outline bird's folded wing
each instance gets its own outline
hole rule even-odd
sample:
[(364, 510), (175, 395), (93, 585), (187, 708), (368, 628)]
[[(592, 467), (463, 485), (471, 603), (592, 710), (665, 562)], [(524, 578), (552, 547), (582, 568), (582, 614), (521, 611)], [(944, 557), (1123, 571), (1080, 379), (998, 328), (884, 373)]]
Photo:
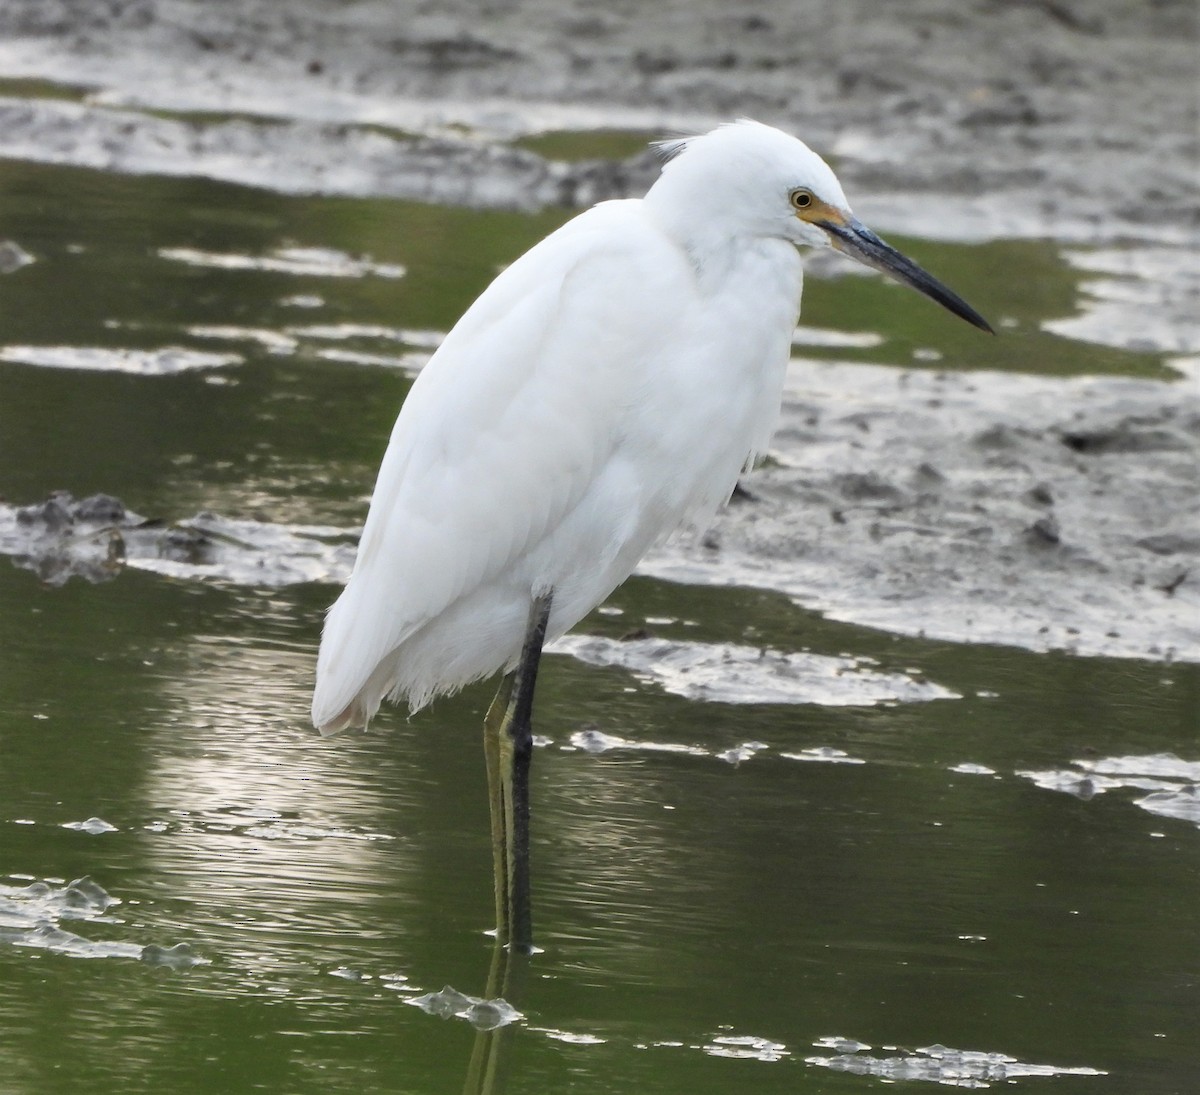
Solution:
[(601, 205), (553, 234), (501, 274), (461, 319), (413, 385), (400, 414), (380, 470), (353, 577), (327, 619), (318, 674), (318, 702), (334, 714), (351, 700), (378, 663), (405, 639), (460, 598), (514, 566), (578, 505), (621, 439), (626, 407), (638, 399), (639, 377), (655, 354), (663, 325), (656, 307), (656, 282), (684, 277), (679, 256), (637, 218), (637, 202)]

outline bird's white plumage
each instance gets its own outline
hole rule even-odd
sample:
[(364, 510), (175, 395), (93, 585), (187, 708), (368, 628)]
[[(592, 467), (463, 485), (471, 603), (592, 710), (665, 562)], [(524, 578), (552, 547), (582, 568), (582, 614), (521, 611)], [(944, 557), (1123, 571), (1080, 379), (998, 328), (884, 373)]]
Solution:
[(463, 316), (414, 383), (402, 407), (381, 467), (352, 578), (327, 617), (319, 658), (312, 719), (326, 732), (367, 722), (387, 693), (413, 707), (517, 661), (532, 597), (554, 590), (548, 639), (569, 629), (625, 579), (651, 544), (689, 520), (704, 519), (728, 498), (746, 461), (766, 447), (777, 412), (803, 280), (796, 244), (825, 242), (788, 207), (788, 190), (803, 185), (840, 210), (847, 205), (830, 168), (798, 140), (756, 123), (738, 123), (685, 142), (645, 199), (602, 203), (567, 223), (503, 271)]

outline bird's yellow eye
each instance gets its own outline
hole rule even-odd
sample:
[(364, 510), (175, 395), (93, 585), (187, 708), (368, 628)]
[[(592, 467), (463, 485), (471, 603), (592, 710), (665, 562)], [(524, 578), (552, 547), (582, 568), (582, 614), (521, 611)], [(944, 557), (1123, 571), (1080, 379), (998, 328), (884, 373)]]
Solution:
[(798, 189), (791, 192), (789, 196), (791, 204), (795, 210), (805, 210), (812, 206), (814, 199), (813, 193), (806, 189)]

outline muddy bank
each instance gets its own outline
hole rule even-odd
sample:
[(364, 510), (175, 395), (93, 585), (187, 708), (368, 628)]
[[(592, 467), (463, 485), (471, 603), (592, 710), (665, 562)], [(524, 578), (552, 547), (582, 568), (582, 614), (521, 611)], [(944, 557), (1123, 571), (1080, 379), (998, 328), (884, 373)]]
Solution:
[(501, 142), (545, 129), (693, 130), (740, 114), (782, 124), (836, 157), (843, 179), (865, 212), (890, 229), (959, 239), (1034, 234), (1090, 241), (1127, 237), (1177, 241), (1196, 226), (1197, 164), (1195, 61), (1198, 12), (1191, 0), (975, 3), (928, 0), (885, 6), (866, 0), (798, 5), (766, 0), (732, 9), (716, 0), (674, 1), (654, 7), (540, 1), (419, 5), (378, 1), (332, 6), (309, 0), (252, 0), (216, 6), (195, 0), (133, 0), (100, 6), (86, 0), (9, 0), (0, 11), (0, 77), (50, 80), (82, 89), (75, 102), (14, 86), (0, 106), (0, 154), (123, 169), (200, 174), (318, 192), (383, 193), (431, 200), (513, 205), (559, 201), (577, 204), (642, 187), (654, 170), (648, 159), (595, 179), (588, 167), (550, 170)]
[(658, 172), (658, 158), (634, 140), (609, 159), (563, 160), (518, 143), (544, 131), (632, 130), (646, 137), (699, 130), (738, 115), (755, 116), (796, 132), (833, 159), (859, 214), (880, 230), (958, 241), (1037, 237), (1110, 250), (1072, 256), (1096, 290), (1088, 317), (1068, 333), (1104, 344), (1200, 353), (1200, 127), (1195, 69), (1200, 12), (1191, 0), (978, 2), (968, 6), (937, 0), (882, 6), (869, 0), (795, 5), (769, 0), (731, 10), (714, 0), (641, 7), (527, 0), (486, 5), (361, 2), (333, 7), (310, 0), (248, 0), (218, 7), (195, 0), (132, 0), (99, 6), (84, 0), (11, 0), (0, 8), (0, 156), (125, 172), (207, 177), (294, 194), (381, 196), (489, 208), (583, 207), (603, 198), (642, 193)]
[[(754, 586), (779, 590), (835, 619), (906, 635), (1094, 655), (1200, 662), (1200, 400), (1194, 387), (1120, 378), (1057, 378), (989, 373), (944, 373), (796, 359), (792, 369), (781, 423), (768, 464), (743, 478), (743, 489), (710, 529), (671, 540), (644, 559), (638, 573), (697, 584)], [(311, 581), (341, 583), (349, 576), (357, 530), (269, 523), (202, 514), (184, 520), (146, 521), (114, 500), (59, 497), (23, 509), (0, 505), (0, 552), (53, 585), (74, 576), (103, 581), (129, 565), (182, 580), (275, 586)]]
[(1200, 660), (1200, 401), (1195, 390), (1142, 381), (1105, 378), (1058, 379), (1021, 375), (943, 373), (796, 361), (771, 462), (743, 480), (750, 497), (736, 501), (700, 541), (671, 543), (644, 563), (646, 572), (678, 580), (730, 582), (781, 589), (833, 618), (904, 634), (1088, 654)]
[(190, 517), (146, 518), (130, 510), (116, 496), (100, 494), (78, 500), (66, 491), (57, 491), (41, 502), (15, 507), (0, 501), (0, 554), (9, 556), (15, 566), (32, 572), (47, 586), (60, 586), (75, 578), (94, 583), (112, 580), (126, 565), (190, 581), (217, 580), (236, 584), (276, 587), (308, 581), (345, 582), (353, 563), (355, 534), (324, 526), (285, 526), (250, 520), (236, 520), (205, 512)]
[(1200, 39), (1200, 11), (1191, 0), (979, 1), (968, 6), (942, 0), (883, 6), (868, 0), (798, 5), (766, 0), (732, 10), (714, 0), (667, 2), (648, 14), (640, 6), (505, 0), (479, 7), (457, 0), (432, 6), (372, 0), (331, 7), (313, 0), (249, 0), (214, 7), (199, 0), (130, 0), (100, 6), (85, 0), (11, 0), (0, 8), (0, 156), (137, 173), (197, 175), (290, 193), (381, 196), (492, 208), (583, 207), (603, 198), (641, 193), (657, 174), (657, 158), (634, 142), (612, 158), (568, 163), (512, 142), (546, 131), (632, 130), (647, 136), (701, 130), (733, 116), (752, 115), (795, 131), (834, 160), (858, 213), (879, 229), (941, 239), (1047, 238), (1110, 251), (1071, 257), (1092, 279), (1094, 313), (1069, 333), (1110, 345), (1145, 345), (1170, 352), (1200, 352), (1200, 124), (1194, 62)]

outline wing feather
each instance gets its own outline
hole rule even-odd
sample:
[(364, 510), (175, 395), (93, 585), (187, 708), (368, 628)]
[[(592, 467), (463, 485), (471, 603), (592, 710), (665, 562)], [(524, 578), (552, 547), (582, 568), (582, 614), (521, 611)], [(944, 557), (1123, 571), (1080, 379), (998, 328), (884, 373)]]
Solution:
[[(414, 383), (402, 407), (381, 466), (353, 575), (325, 621), (313, 707), (314, 722), (322, 728), (369, 717), (391, 682), (371, 678), (402, 643), (468, 593), (504, 574), (543, 540), (576, 507), (617, 445), (623, 408), (632, 397), (643, 362), (657, 350), (654, 281), (683, 275), (676, 252), (641, 218), (638, 202), (609, 202), (588, 211), (543, 241), (501, 274), (464, 315)], [(372, 685), (365, 711), (354, 706), (369, 680)]]

